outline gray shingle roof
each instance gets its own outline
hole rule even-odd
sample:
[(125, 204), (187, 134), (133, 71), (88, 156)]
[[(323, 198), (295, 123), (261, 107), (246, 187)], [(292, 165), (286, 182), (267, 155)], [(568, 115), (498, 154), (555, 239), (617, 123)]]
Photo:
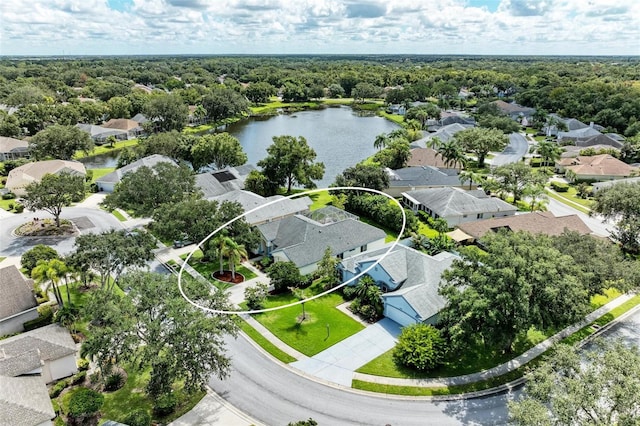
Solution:
[[(258, 228), (264, 237), (269, 239), (275, 247), (272, 251), (283, 251), (286, 256), (299, 267), (305, 266), (318, 262), (322, 257), (327, 247), (331, 248), (332, 254), (337, 255), (385, 238), (385, 232), (375, 227), (351, 218), (323, 225), (301, 215), (294, 215), (275, 222), (259, 225)], [(275, 235), (275, 238), (268, 238)]]
[(55, 414), (47, 390), (40, 377), (4, 377), (0, 376), (0, 425), (25, 426), (31, 426), (40, 424), (48, 421), (54, 418)]
[(226, 201), (237, 202), (242, 206), (245, 212), (273, 201), (278, 200), (283, 200), (259, 209), (254, 212), (250, 213), (245, 217), (247, 222), (251, 224), (260, 224), (274, 219), (278, 219), (295, 214), (307, 211), (312, 203), (312, 201), (308, 196), (291, 199), (284, 199), (285, 197), (277, 195), (265, 198), (261, 196), (251, 192), (243, 190), (234, 190), (212, 198), (210, 199), (220, 202)]
[(76, 352), (76, 346), (67, 329), (56, 324), (47, 326), (11, 337), (0, 341), (0, 352), (7, 358), (21, 355), (34, 349), (39, 349), (41, 360), (55, 360)]
[(37, 303), (32, 291), (34, 281), (25, 279), (20, 272), (15, 266), (11, 265), (0, 269), (0, 302), (0, 319), (3, 319), (37, 306)]
[(3, 353), (0, 353), (0, 376), (15, 377), (34, 371), (42, 366), (42, 362), (39, 351), (36, 348), (16, 356), (10, 357), (5, 357)]
[[(238, 167), (230, 167), (220, 170), (198, 174), (196, 176), (196, 185), (203, 193), (204, 199), (211, 199), (222, 195), (232, 191), (242, 190), (244, 187), (244, 182), (249, 173), (256, 168), (250, 164), (246, 164)], [(227, 178), (232, 177), (231, 180)]]
[(141, 167), (144, 166), (151, 168), (157, 164), (163, 162), (167, 162), (175, 165), (175, 162), (171, 158), (158, 154), (154, 154), (138, 160), (103, 176), (97, 179), (96, 182), (111, 183), (118, 183), (126, 173), (135, 171)]
[[(438, 294), (438, 290), (442, 274), (459, 257), (449, 252), (443, 252), (435, 256), (430, 256), (403, 245), (397, 245), (390, 254), (381, 261), (380, 266), (397, 282), (401, 283), (400, 287), (394, 291), (383, 294), (383, 299), (394, 296), (402, 296), (420, 316), (422, 320), (426, 320), (439, 312), (446, 305), (446, 300)], [(370, 252), (366, 252), (344, 260), (342, 266), (354, 273), (358, 264), (376, 260), (385, 253), (388, 247)]]
[(465, 191), (459, 188), (432, 188), (410, 191), (403, 193), (427, 207), (439, 216), (444, 217), (483, 213), (487, 212), (510, 211), (516, 212), (517, 208), (497, 198), (486, 196), (483, 191), (479, 190), (473, 191)]
[(441, 169), (431, 166), (419, 166), (417, 167), (410, 167), (394, 170), (386, 169), (390, 177), (389, 184), (390, 187), (400, 187), (441, 186), (457, 186), (461, 185), (458, 175), (457, 169)]
[(28, 141), (12, 138), (10, 137), (0, 136), (0, 152), (4, 153), (20, 151), (24, 151), (28, 150)]

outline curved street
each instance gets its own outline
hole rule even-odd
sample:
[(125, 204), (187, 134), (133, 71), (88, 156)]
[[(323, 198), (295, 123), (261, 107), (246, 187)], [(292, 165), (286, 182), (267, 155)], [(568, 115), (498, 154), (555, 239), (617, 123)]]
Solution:
[(290, 422), (312, 418), (320, 425), (407, 425), (501, 425), (507, 422), (506, 402), (509, 396), (503, 394), (470, 400), (450, 401), (437, 401), (424, 398), (386, 396), (374, 394), (367, 394), (347, 388), (324, 384), (299, 375), (263, 354), (243, 337), (228, 340), (228, 349), (232, 356), (232, 374), (224, 380), (212, 378), (209, 384), (213, 390), (238, 409), (266, 425), (285, 425)]
[(509, 145), (501, 152), (487, 162), (494, 166), (501, 166), (506, 164), (515, 163), (519, 161), (527, 154), (529, 147), (526, 137), (519, 133), (511, 133), (509, 136)]

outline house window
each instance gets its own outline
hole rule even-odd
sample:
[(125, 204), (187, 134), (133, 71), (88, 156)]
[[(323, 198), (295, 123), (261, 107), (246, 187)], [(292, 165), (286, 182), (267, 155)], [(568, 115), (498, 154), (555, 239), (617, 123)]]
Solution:
[(337, 257), (338, 259), (342, 259), (344, 258), (344, 254), (342, 253), (338, 254)]
[(361, 252), (367, 251), (367, 244), (364, 245), (360, 247)]
[(482, 219), (483, 217), (483, 213), (478, 213), (477, 215), (477, 219)]

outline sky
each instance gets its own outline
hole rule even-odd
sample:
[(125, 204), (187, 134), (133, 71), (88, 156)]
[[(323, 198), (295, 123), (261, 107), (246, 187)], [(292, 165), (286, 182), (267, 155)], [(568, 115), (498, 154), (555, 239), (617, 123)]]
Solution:
[(0, 55), (59, 55), (206, 54), (442, 54), (489, 55), (640, 55), (640, 0), (0, 0)]

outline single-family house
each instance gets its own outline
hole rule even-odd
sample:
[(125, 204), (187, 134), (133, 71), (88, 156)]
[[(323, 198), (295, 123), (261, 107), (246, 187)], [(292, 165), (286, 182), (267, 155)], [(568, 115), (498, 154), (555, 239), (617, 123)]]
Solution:
[(235, 167), (228, 167), (224, 169), (197, 174), (195, 177), (196, 181), (196, 186), (202, 191), (204, 199), (212, 199), (228, 192), (244, 189), (244, 183), (247, 177), (255, 167), (249, 163), (244, 165)]
[(613, 181), (597, 182), (593, 183), (592, 188), (592, 193), (595, 193), (599, 191), (610, 187), (619, 183), (631, 184), (635, 184), (640, 183), (640, 177), (634, 177), (632, 178), (618, 179)]
[[(9, 370), (14, 371), (21, 370), (23, 375), (28, 372), (32, 374), (39, 373), (46, 384), (71, 375), (77, 372), (76, 359), (76, 345), (67, 329), (57, 324), (52, 324), (34, 330), (16, 335), (0, 341), (0, 370)], [(38, 354), (40, 363), (34, 360), (34, 353)]]
[(387, 168), (386, 171), (389, 176), (389, 187), (384, 190), (384, 192), (394, 197), (400, 197), (403, 192), (418, 190), (418, 189), (463, 186), (469, 185), (468, 180), (461, 182), (459, 176), (458, 169), (448, 168), (439, 168), (431, 166), (421, 166), (417, 167), (406, 167), (401, 169), (393, 170)]
[(175, 163), (171, 158), (158, 154), (154, 154), (138, 160), (120, 168), (95, 180), (95, 184), (97, 185), (99, 191), (106, 192), (113, 192), (117, 184), (121, 181), (123, 176), (127, 173), (135, 171), (144, 166), (151, 168), (157, 164), (162, 162), (166, 162), (175, 165)]
[(458, 229), (475, 241), (479, 240), (488, 233), (506, 229), (513, 232), (524, 231), (534, 234), (542, 234), (552, 236), (556, 236), (560, 235), (566, 231), (572, 231), (584, 235), (592, 234), (591, 230), (578, 215), (555, 216), (552, 212), (532, 212), (523, 214), (499, 218), (494, 218), (463, 223), (458, 226)]
[(140, 125), (142, 125), (150, 120), (143, 114), (142, 113), (138, 113), (131, 118), (131, 120), (136, 122)]
[[(438, 313), (446, 305), (446, 299), (437, 293), (443, 272), (449, 268), (454, 260), (458, 259), (457, 255), (447, 252), (443, 252), (433, 257), (403, 245), (397, 245), (388, 255), (384, 256), (388, 247), (369, 251), (344, 259), (338, 266), (343, 282), (351, 279), (378, 261), (381, 262), (366, 273), (372, 278), (383, 291), (384, 316), (403, 326), (419, 323), (436, 324), (438, 317)], [(356, 281), (349, 285), (357, 285)]]
[(555, 162), (555, 169), (557, 173), (565, 173), (570, 172), (571, 177), (577, 181), (602, 181), (620, 179), (631, 177), (639, 173), (639, 168), (627, 164), (608, 154), (602, 154), (593, 156), (578, 156), (574, 158), (562, 158)]
[(567, 131), (558, 131), (557, 137), (558, 143), (563, 144), (578, 144), (575, 142), (587, 140), (595, 136), (601, 135), (601, 132), (592, 127), (588, 126), (588, 127)]
[(7, 376), (0, 374), (0, 425), (39, 426), (48, 426), (53, 425), (52, 421), (56, 416), (47, 388), (41, 377), (35, 376)]
[(580, 151), (581, 152), (587, 149), (592, 149), (597, 153), (601, 151), (605, 152), (609, 152), (612, 150), (620, 152), (620, 150), (611, 146), (607, 145), (602, 145), (598, 144), (587, 147), (583, 147), (572, 145), (567, 145), (562, 147), (563, 151), (561, 154), (561, 158), (574, 158), (580, 155)]
[(348, 257), (361, 252), (382, 247), (385, 242), (385, 232), (375, 227), (360, 221), (358, 217), (339, 209), (330, 206), (304, 214), (293, 215), (280, 220), (264, 223), (257, 226), (262, 238), (260, 252), (273, 257), (274, 261), (291, 261), (300, 269), (301, 274), (308, 274), (314, 272), (327, 247), (331, 249), (332, 254), (340, 259)]
[(445, 162), (442, 156), (435, 150), (431, 148), (414, 148), (410, 150), (410, 157), (407, 163), (407, 167), (426, 166), (430, 166), (438, 168), (448, 168), (446, 167), (457, 168), (450, 165), (445, 165)]
[(290, 199), (286, 199), (280, 195), (271, 196), (266, 198), (252, 192), (241, 190), (233, 190), (218, 196), (210, 198), (221, 203), (225, 201), (240, 203), (246, 213), (261, 206), (263, 207), (249, 213), (245, 217), (246, 221), (252, 225), (258, 225), (264, 223), (282, 219), (289, 216), (308, 213), (311, 205), (314, 202), (307, 196)]
[(446, 142), (450, 140), (454, 137), (456, 133), (474, 127), (473, 125), (469, 124), (452, 123), (441, 127), (435, 132), (431, 133), (424, 137), (410, 143), (411, 148), (426, 148), (429, 143), (431, 139), (438, 138), (442, 142)]
[(443, 188), (433, 188), (402, 192), (402, 203), (415, 212), (423, 211), (433, 218), (441, 218), (447, 221), (449, 227), (453, 227), (465, 222), (469, 222), (488, 218), (510, 216), (514, 215), (517, 211), (516, 207), (498, 198), (489, 196), (483, 190), (474, 190), (468, 191), (454, 187), (447, 187)]
[(129, 119), (120, 118), (118, 119), (111, 119), (106, 122), (102, 124), (102, 127), (109, 129), (113, 129), (122, 131), (126, 132), (127, 139), (131, 139), (136, 138), (143, 134), (144, 134), (144, 130), (141, 125), (141, 124), (136, 121)]
[(617, 135), (615, 134), (605, 134), (599, 133), (599, 134), (589, 137), (585, 139), (575, 139), (575, 145), (581, 147), (590, 147), (598, 145), (603, 145), (614, 148), (618, 149), (618, 150), (622, 148), (624, 144), (624, 140), (620, 140), (617, 138), (610, 135)]
[(7, 177), (5, 187), (18, 196), (25, 196), (25, 188), (29, 183), (38, 182), (47, 174), (59, 174), (63, 172), (84, 177), (86, 174), (85, 166), (81, 163), (76, 161), (55, 160), (42, 161), (27, 163), (10, 171)]
[(20, 158), (28, 158), (30, 155), (28, 147), (28, 141), (12, 138), (10, 137), (0, 136), (0, 161), (13, 160)]
[(404, 105), (400, 104), (391, 104), (393, 105), (389, 105), (388, 109), (391, 114), (404, 115), (406, 114), (406, 108)]
[(125, 130), (110, 128), (91, 124), (79, 123), (75, 126), (81, 130), (88, 133), (91, 138), (95, 144), (100, 145), (105, 144), (107, 139), (111, 136), (115, 137), (118, 140), (124, 140), (128, 139), (128, 132)]
[(38, 318), (37, 306), (37, 302), (33, 292), (33, 281), (25, 278), (15, 265), (10, 265), (0, 269), (0, 303), (0, 336), (23, 331), (23, 326), (24, 322)]
[(520, 121), (524, 117), (528, 118), (528, 119), (532, 117), (536, 110), (533, 108), (526, 107), (516, 104), (515, 102), (511, 103), (506, 102), (501, 100), (498, 100), (493, 102), (502, 113), (509, 116), (512, 120)]

